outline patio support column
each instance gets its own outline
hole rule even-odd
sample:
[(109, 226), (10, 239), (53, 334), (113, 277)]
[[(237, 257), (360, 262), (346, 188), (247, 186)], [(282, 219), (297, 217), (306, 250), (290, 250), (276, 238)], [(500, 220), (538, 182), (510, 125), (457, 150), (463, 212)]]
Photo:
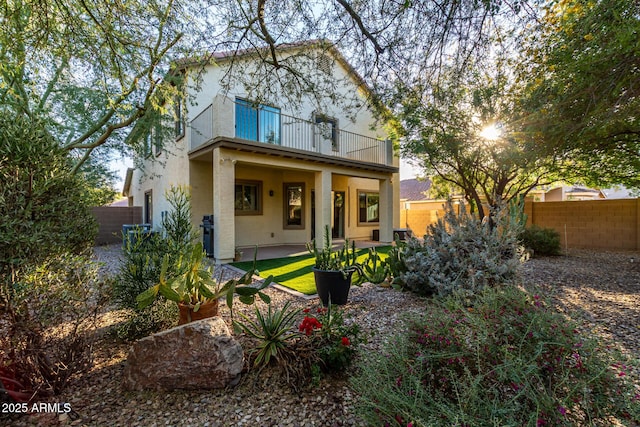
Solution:
[(317, 246), (320, 247), (324, 244), (324, 233), (325, 225), (331, 225), (331, 200), (332, 178), (332, 173), (329, 171), (319, 171), (315, 173), (315, 238)]
[(380, 238), (380, 243), (391, 243), (393, 240), (393, 214), (394, 210), (393, 201), (394, 200), (393, 193), (393, 185), (391, 181), (391, 175), (387, 178), (379, 180), (379, 216)]
[(227, 263), (233, 261), (235, 250), (235, 210), (234, 206), (235, 174), (235, 161), (229, 158), (229, 156), (224, 156), (220, 148), (213, 149), (213, 193), (214, 237), (214, 256), (216, 264)]

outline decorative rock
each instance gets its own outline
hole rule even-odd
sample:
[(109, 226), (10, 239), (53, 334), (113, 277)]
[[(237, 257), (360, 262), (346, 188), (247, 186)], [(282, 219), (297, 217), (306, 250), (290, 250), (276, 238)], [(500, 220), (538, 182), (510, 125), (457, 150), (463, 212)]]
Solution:
[(243, 351), (241, 345), (230, 335), (229, 330), (222, 318), (214, 317), (182, 325), (144, 338), (136, 342), (129, 351), (123, 379), (125, 389), (133, 390), (214, 389), (237, 384), (243, 365)]

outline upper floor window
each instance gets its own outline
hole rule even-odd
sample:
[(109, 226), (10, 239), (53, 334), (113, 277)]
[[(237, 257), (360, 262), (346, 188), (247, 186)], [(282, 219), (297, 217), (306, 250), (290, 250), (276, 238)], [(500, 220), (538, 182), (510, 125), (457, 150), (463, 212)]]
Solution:
[(358, 191), (359, 207), (359, 214), (358, 223), (379, 223), (379, 193), (375, 192), (370, 192)]
[(175, 131), (175, 135), (176, 139), (182, 138), (185, 134), (185, 120), (182, 102), (181, 98), (177, 96), (174, 101), (174, 111), (175, 121), (174, 125)]
[(236, 98), (236, 118), (235, 125), (237, 138), (275, 144), (280, 144), (281, 124), (280, 109), (276, 107), (260, 104), (255, 104), (240, 98)]

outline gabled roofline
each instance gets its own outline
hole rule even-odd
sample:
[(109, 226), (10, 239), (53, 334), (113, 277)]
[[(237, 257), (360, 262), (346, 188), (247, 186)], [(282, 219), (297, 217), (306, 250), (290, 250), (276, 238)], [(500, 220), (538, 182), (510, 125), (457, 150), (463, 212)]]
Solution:
[[(354, 79), (359, 88), (365, 92), (368, 98), (373, 100), (377, 97), (374, 92), (364, 79), (346, 59), (338, 49), (333, 42), (327, 39), (312, 39), (310, 40), (279, 44), (275, 46), (278, 52), (285, 52), (299, 50), (306, 48), (318, 48), (331, 53), (335, 60), (346, 69), (348, 74)], [(232, 61), (233, 59), (246, 58), (257, 55), (258, 51), (270, 54), (270, 49), (267, 45), (265, 47), (241, 49), (232, 51), (212, 52), (202, 57), (187, 57), (176, 60), (175, 65), (174, 72), (179, 72), (195, 66), (201, 66)]]

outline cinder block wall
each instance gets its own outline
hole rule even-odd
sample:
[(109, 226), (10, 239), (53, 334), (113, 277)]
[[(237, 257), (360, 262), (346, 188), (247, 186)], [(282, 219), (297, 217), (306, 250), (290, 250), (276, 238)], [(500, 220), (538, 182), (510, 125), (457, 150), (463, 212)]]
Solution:
[[(535, 224), (542, 227), (554, 229), (560, 233), (563, 248), (607, 249), (612, 250), (640, 250), (640, 199), (613, 200), (573, 201), (549, 202), (536, 202), (526, 201), (525, 206), (525, 212), (527, 216), (527, 225)], [(412, 229), (415, 236), (422, 237), (425, 233), (428, 225), (437, 221), (438, 215), (443, 216), (442, 202), (431, 202), (431, 204), (416, 205), (410, 204), (401, 208), (401, 226)]]
[[(428, 202), (408, 202), (402, 206), (400, 218), (401, 219), (400, 226), (402, 228), (408, 228), (412, 230), (414, 236), (422, 238), (425, 235), (427, 227), (431, 224), (437, 222), (438, 216), (443, 217), (445, 212), (444, 207), (445, 201), (432, 201)], [(407, 207), (410, 209), (405, 209)]]
[(118, 243), (122, 241), (122, 224), (138, 224), (142, 222), (142, 207), (137, 206), (135, 207), (96, 207), (91, 210), (99, 225), (99, 229), (95, 244), (100, 245)]
[(626, 250), (640, 250), (640, 199), (622, 199), (615, 200), (574, 201), (556, 202), (526, 202), (525, 207), (525, 212), (528, 216), (527, 225), (534, 224), (542, 227), (555, 229), (561, 236), (562, 247), (575, 248), (584, 248)]

